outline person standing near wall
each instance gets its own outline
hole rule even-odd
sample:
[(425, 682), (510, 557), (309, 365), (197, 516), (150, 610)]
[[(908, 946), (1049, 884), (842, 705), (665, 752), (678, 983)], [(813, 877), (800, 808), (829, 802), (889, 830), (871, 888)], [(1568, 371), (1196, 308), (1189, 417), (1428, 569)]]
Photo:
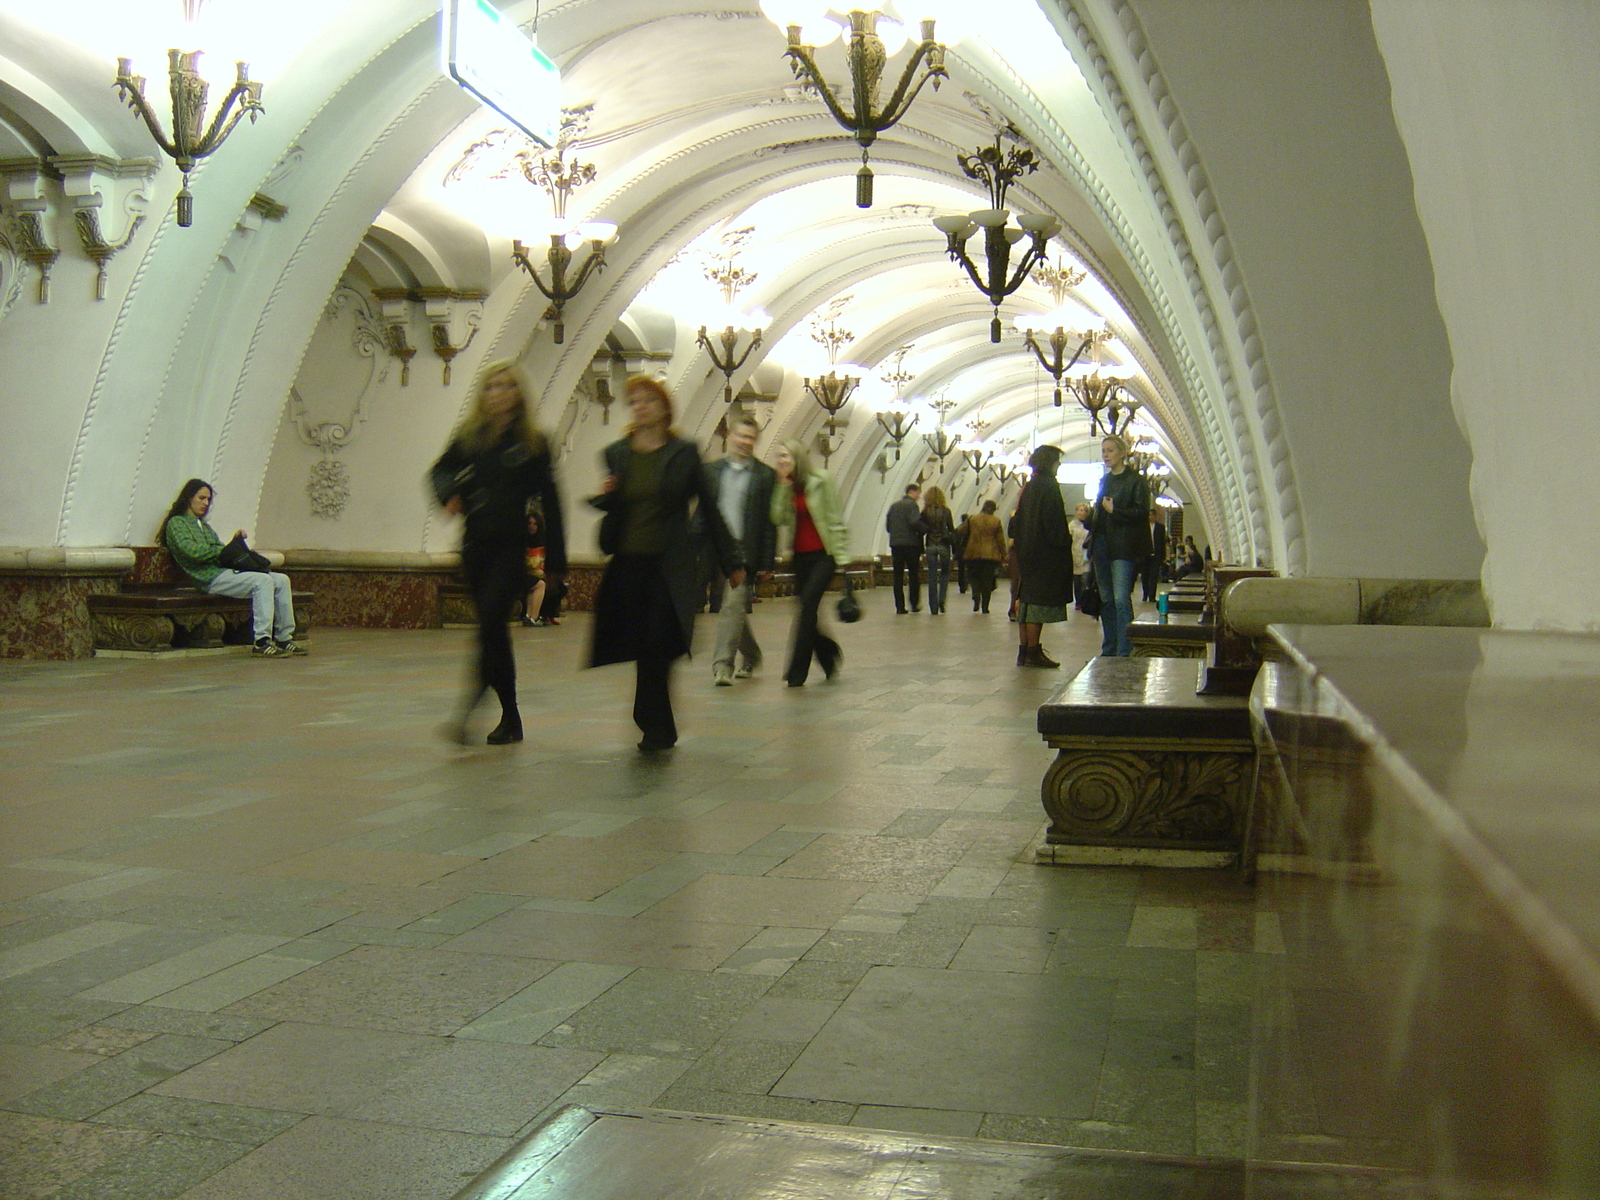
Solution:
[[(728, 455), (706, 466), (707, 483), (728, 528), (740, 545), (746, 574), (742, 588), (729, 588), (720, 611), (712, 663), (713, 682), (718, 686), (731, 686), (734, 678), (749, 678), (761, 663), (763, 654), (749, 625), (748, 615), (758, 577), (769, 577), (773, 567), (776, 537), (771, 518), (771, 500), (777, 478), (773, 469), (753, 457), (760, 429), (749, 412), (738, 411), (728, 417)], [(697, 516), (697, 527), (703, 535), (705, 522)]]
[(700, 583), (698, 552), (701, 542), (691, 527), (689, 504), (698, 501), (698, 514), (731, 589), (740, 591), (745, 578), (739, 546), (728, 529), (709, 486), (696, 446), (672, 431), (673, 407), (669, 391), (656, 379), (637, 375), (628, 381), (625, 394), (633, 418), (627, 435), (603, 450), (605, 471), (599, 494), (589, 502), (604, 512), (599, 538), (600, 549), (610, 556), (596, 593), (590, 666), (630, 661), (637, 665), (633, 720), (643, 734), (637, 748), (648, 755), (673, 748), (679, 737), (671, 704), (670, 665), (690, 650)]
[(1063, 452), (1052, 444), (1036, 447), (1028, 460), (1034, 474), (1022, 490), (1014, 522), (1014, 543), (1021, 575), (1017, 611), (1019, 626), (1018, 666), (1056, 668), (1060, 664), (1045, 653), (1040, 642), (1043, 624), (1065, 621), (1072, 594), (1071, 540), (1061, 491), (1055, 477)]
[(920, 561), (923, 549), (923, 539), (918, 529), (920, 486), (913, 484), (906, 487), (904, 497), (890, 506), (885, 516), (892, 561), (893, 593), (897, 615), (903, 615), (907, 612), (905, 578), (909, 572), (910, 612), (920, 612)]
[(980, 512), (970, 516), (966, 522), (968, 529), (965, 545), (965, 561), (971, 583), (974, 613), (989, 613), (990, 598), (995, 589), (998, 570), (1007, 557), (1007, 543), (1001, 523), (996, 513), (996, 501), (989, 499), (983, 502)]
[(461, 564), (476, 609), (478, 650), (473, 677), (458, 715), (443, 728), (446, 738), (466, 745), (469, 739), (468, 721), (486, 690), (494, 690), (502, 708), (501, 720), (485, 739), (494, 746), (523, 740), (508, 622), (514, 602), (525, 589), (529, 500), (539, 501), (544, 521), (544, 566), (547, 579), (557, 581), (567, 570), (562, 509), (547, 439), (531, 422), (532, 393), (520, 368), (510, 360), (489, 363), (480, 377), (467, 415), (429, 475), (436, 498), (448, 513), (464, 517)]
[(808, 678), (811, 658), (816, 658), (830, 681), (835, 677), (843, 660), (840, 645), (820, 629), (818, 609), (823, 596), (836, 570), (849, 562), (847, 534), (837, 493), (829, 473), (814, 466), (806, 448), (797, 440), (782, 441), (776, 460), (778, 485), (773, 494), (771, 516), (775, 526), (793, 526), (793, 576), (798, 608), (786, 677), (789, 688), (802, 687)]
[(1088, 552), (1092, 534), (1092, 508), (1086, 503), (1079, 503), (1075, 508), (1073, 517), (1069, 524), (1069, 531), (1072, 541), (1071, 553), (1075, 596), (1081, 598), (1089, 587), (1092, 570)]
[(1149, 491), (1142, 475), (1126, 464), (1127, 448), (1121, 438), (1113, 435), (1102, 439), (1102, 459), (1107, 469), (1101, 480), (1094, 516), (1094, 529), (1091, 553), (1096, 580), (1102, 599), (1102, 656), (1131, 657), (1129, 630), (1133, 617), (1132, 584), (1140, 562), (1150, 555), (1148, 517), (1150, 506)]
[(1142, 567), (1142, 600), (1147, 603), (1155, 602), (1162, 567), (1167, 553), (1167, 530), (1161, 518), (1161, 510), (1153, 505), (1149, 511), (1150, 552)]

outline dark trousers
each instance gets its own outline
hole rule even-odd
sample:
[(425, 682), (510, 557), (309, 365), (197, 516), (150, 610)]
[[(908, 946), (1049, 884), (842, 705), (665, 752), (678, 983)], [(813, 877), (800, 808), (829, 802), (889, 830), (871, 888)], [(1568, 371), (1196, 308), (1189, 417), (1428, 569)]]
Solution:
[(904, 586), (906, 573), (909, 572), (910, 605), (912, 609), (920, 608), (921, 590), (920, 562), (922, 553), (918, 548), (910, 546), (891, 546), (893, 595), (897, 612), (905, 613), (907, 609)]
[(1142, 598), (1143, 602), (1152, 602), (1156, 601), (1161, 563), (1159, 559), (1153, 555), (1144, 562), (1141, 569)]
[(670, 697), (670, 682), (672, 659), (655, 657), (636, 659), (636, 688), (633, 709), (633, 720), (647, 740), (663, 745), (671, 745), (677, 741), (677, 730)]
[(990, 599), (996, 585), (996, 579), (999, 563), (992, 560), (975, 559), (966, 561), (966, 567), (970, 577), (975, 611), (988, 612)]
[(508, 547), (464, 547), (462, 553), (463, 570), (476, 609), (478, 652), (474, 678), (467, 707), (469, 711), (488, 689), (495, 691), (506, 717), (518, 719), (514, 661), (508, 623), (516, 601), (526, 592), (526, 572), (523, 546), (513, 545)]
[(811, 660), (814, 655), (827, 676), (831, 676), (837, 668), (842, 653), (837, 643), (819, 628), (819, 607), (828, 585), (836, 571), (835, 561), (823, 551), (809, 551), (793, 555), (793, 569), (796, 593), (799, 604), (786, 679), (790, 684), (803, 684), (807, 679)]

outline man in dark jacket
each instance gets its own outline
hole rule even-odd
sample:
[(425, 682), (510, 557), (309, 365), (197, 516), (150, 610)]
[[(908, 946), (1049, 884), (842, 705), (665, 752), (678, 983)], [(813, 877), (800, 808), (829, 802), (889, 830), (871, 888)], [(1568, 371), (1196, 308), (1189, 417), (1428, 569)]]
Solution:
[(921, 592), (920, 563), (923, 551), (923, 536), (918, 526), (919, 514), (920, 486), (913, 484), (906, 488), (904, 497), (890, 506), (887, 513), (886, 522), (893, 567), (893, 593), (897, 614), (904, 615), (907, 611), (905, 588), (905, 574), (909, 571), (910, 611), (919, 613)]
[[(735, 678), (750, 678), (764, 656), (746, 620), (759, 576), (769, 578), (774, 562), (776, 537), (769, 510), (776, 477), (773, 470), (753, 457), (760, 428), (750, 414), (741, 412), (728, 417), (728, 455), (704, 467), (710, 490), (730, 531), (741, 544), (746, 573), (742, 587), (729, 589), (720, 610), (711, 668), (716, 686), (730, 686)], [(743, 660), (735, 664), (736, 654)]]
[(1149, 513), (1151, 545), (1151, 553), (1143, 565), (1142, 578), (1142, 601), (1152, 603), (1156, 600), (1161, 568), (1166, 558), (1168, 545), (1166, 528), (1161, 518), (1161, 510), (1153, 505)]

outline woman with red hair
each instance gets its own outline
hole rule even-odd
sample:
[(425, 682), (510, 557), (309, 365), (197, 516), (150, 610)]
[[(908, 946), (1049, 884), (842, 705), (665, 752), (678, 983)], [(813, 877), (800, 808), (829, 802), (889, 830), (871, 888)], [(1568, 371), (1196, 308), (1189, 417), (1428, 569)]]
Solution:
[(625, 393), (633, 421), (626, 436), (604, 448), (605, 476), (592, 504), (604, 512), (599, 538), (601, 551), (610, 556), (596, 594), (590, 666), (627, 661), (636, 663), (636, 691), (632, 715), (643, 736), (637, 746), (646, 754), (671, 749), (678, 737), (670, 699), (670, 671), (673, 660), (689, 652), (697, 603), (698, 543), (690, 527), (690, 500), (696, 500), (723, 572), (734, 590), (743, 584), (740, 548), (721, 517), (694, 444), (672, 432), (672, 398), (661, 382), (643, 376), (629, 379)]

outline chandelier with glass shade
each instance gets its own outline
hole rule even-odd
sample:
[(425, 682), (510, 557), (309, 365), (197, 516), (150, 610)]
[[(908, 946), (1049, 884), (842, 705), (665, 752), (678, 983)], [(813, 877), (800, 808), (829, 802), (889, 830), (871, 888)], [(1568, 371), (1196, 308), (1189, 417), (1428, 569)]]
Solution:
[[(1000, 303), (1019, 288), (1045, 256), (1049, 241), (1062, 227), (1054, 216), (1022, 214), (1011, 224), (1011, 214), (1005, 206), (1009, 190), (1019, 177), (1037, 170), (1038, 159), (1032, 150), (1015, 144), (1003, 147), (1004, 133), (996, 135), (994, 145), (957, 158), (965, 174), (985, 186), (991, 207), (966, 214), (933, 217), (933, 223), (946, 237), (949, 258), (961, 266), (993, 307), (989, 341), (997, 345), (1001, 340)], [(982, 269), (967, 252), (967, 242), (980, 227), (983, 231)], [(1019, 259), (1012, 264), (1013, 247), (1027, 238), (1028, 242)], [(1013, 141), (1020, 136), (1011, 130)]]
[[(533, 260), (534, 251), (519, 239), (513, 241), (512, 259), (527, 274), (549, 302), (543, 318), (552, 322), (554, 343), (564, 343), (564, 307), (604, 265), (606, 244), (616, 237), (617, 225), (601, 221), (576, 222), (567, 217), (568, 200), (576, 189), (594, 180), (597, 171), (592, 164), (571, 161), (566, 157), (586, 127), (590, 108), (564, 110), (556, 144), (549, 152), (533, 148), (518, 155), (516, 164), (527, 181), (543, 190), (551, 201), (552, 215), (544, 224), (549, 243), (543, 264), (548, 270), (548, 283)], [(574, 252), (586, 242), (589, 246), (584, 258), (573, 271)]]
[(948, 431), (944, 423), (950, 411), (955, 407), (957, 402), (942, 394), (925, 402), (933, 417), (932, 422), (934, 427), (932, 431), (923, 435), (929, 452), (937, 458), (942, 470), (946, 458), (959, 447), (962, 435)]
[(896, 462), (900, 461), (903, 443), (921, 416), (904, 393), (905, 387), (915, 379), (915, 373), (905, 370), (904, 359), (914, 348), (911, 344), (899, 348), (891, 358), (893, 364), (878, 376), (887, 390), (876, 392), (874, 405), (876, 420), (890, 440)]
[(839, 414), (855, 393), (865, 374), (864, 368), (851, 363), (838, 361), (839, 352), (854, 340), (855, 333), (839, 325), (836, 313), (842, 302), (835, 302), (828, 313), (813, 322), (811, 337), (823, 348), (828, 370), (803, 378), (803, 387), (826, 413), (826, 433), (820, 433), (816, 443), (823, 454), (825, 465), (838, 448), (837, 436), (840, 426), (849, 422), (840, 420)]
[[(757, 279), (758, 275), (737, 263), (738, 255), (754, 235), (754, 227), (744, 227), (723, 235), (720, 246), (704, 270), (705, 277), (718, 290), (719, 302), (706, 316), (698, 331), (697, 344), (706, 350), (716, 368), (725, 375), (724, 401), (731, 404), (734, 397), (731, 379), (761, 344), (768, 317), (759, 310), (745, 310), (736, 303), (738, 293)], [(743, 348), (739, 349), (740, 337), (749, 337)]]
[[(1055, 383), (1053, 402), (1057, 408), (1063, 405), (1063, 377), (1094, 344), (1096, 338), (1110, 336), (1091, 327), (1098, 319), (1082, 306), (1068, 298), (1068, 292), (1086, 279), (1086, 273), (1062, 257), (1054, 266), (1040, 264), (1033, 270), (1033, 278), (1051, 291), (1054, 306), (1044, 314), (1021, 314), (1013, 322), (1016, 329), (1023, 334), (1025, 347), (1032, 352), (1040, 367), (1051, 375)], [(1074, 347), (1069, 355), (1068, 346)]]
[[(862, 164), (857, 174), (856, 206), (869, 209), (873, 200), (873, 174), (869, 164), (870, 149), (879, 135), (896, 125), (924, 87), (931, 82), (935, 91), (948, 75), (944, 65), (946, 48), (935, 36), (936, 23), (943, 22), (947, 30), (963, 18), (964, 0), (880, 0), (876, 8), (833, 6), (826, 0), (759, 0), (762, 13), (787, 34), (787, 57), (795, 77), (820, 97), (835, 120), (852, 135), (861, 148)], [(845, 57), (849, 77), (848, 108), (841, 94), (847, 89), (829, 84), (817, 62), (816, 52), (842, 35), (846, 38)], [(879, 99), (888, 61), (910, 40), (908, 26), (915, 22), (920, 34), (889, 98)]]

